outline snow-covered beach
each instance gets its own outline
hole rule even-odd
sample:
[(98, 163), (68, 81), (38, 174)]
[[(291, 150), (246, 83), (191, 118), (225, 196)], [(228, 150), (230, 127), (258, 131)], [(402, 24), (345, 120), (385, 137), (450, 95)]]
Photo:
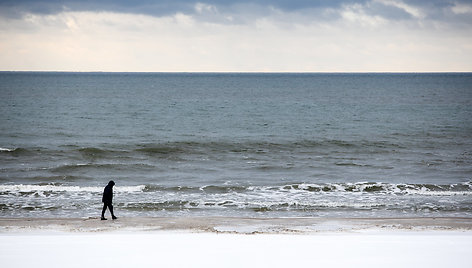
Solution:
[(217, 218), (135, 218), (101, 221), (94, 219), (0, 219), (0, 260), (3, 267), (99, 267), (104, 266), (127, 267), (315, 267), (470, 267), (472, 248), (472, 219), (461, 218), (371, 219), (332, 219), (310, 218), (289, 219)]

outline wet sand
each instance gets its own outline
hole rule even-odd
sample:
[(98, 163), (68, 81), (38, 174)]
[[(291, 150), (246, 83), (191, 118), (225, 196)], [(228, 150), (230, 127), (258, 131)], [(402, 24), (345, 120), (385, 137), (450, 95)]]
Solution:
[(255, 234), (305, 234), (325, 232), (354, 232), (372, 229), (383, 230), (412, 230), (416, 231), (439, 230), (472, 230), (472, 218), (246, 218), (212, 217), (138, 217), (136, 218), (120, 218), (113, 220), (102, 221), (98, 218), (0, 218), (0, 232), (49, 231), (82, 232), (133, 231), (159, 231), (200, 232)]

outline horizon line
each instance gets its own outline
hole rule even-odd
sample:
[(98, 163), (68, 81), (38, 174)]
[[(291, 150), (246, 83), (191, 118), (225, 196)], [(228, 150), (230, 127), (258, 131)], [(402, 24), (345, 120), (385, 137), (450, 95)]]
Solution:
[(145, 73), (152, 74), (449, 74), (467, 74), (472, 73), (472, 71), (402, 71), (334, 71), (81, 71), (41, 70), (0, 70), (0, 73), (85, 73), (111, 73), (121, 74)]

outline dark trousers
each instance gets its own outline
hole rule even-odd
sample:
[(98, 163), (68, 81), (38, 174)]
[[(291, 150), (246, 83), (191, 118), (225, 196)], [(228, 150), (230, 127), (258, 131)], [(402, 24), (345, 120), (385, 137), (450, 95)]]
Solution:
[(114, 216), (113, 207), (112, 203), (104, 203), (102, 211), (102, 216), (103, 218), (107, 208), (108, 206), (108, 210), (109, 209), (112, 216), (113, 218)]

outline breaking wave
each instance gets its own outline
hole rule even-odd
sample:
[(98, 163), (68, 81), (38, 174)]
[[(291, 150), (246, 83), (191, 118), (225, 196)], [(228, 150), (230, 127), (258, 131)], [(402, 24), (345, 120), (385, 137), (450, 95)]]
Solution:
[[(441, 215), (445, 214), (457, 216), (472, 215), (472, 203), (470, 199), (472, 188), (472, 182), (445, 185), (427, 184), (398, 184), (360, 182), (356, 183), (332, 183), (318, 184), (294, 183), (275, 186), (208, 185), (200, 186), (168, 186), (151, 184), (147, 185), (115, 186), (115, 206), (126, 215), (147, 215), (152, 216), (161, 215), (188, 215), (184, 213), (201, 213), (197, 215), (228, 215), (269, 216), (273, 213), (289, 216), (349, 215), (354, 216), (411, 215)], [(88, 213), (93, 214), (100, 210), (103, 186), (78, 186), (55, 183), (39, 185), (32, 184), (0, 185), (0, 215), (26, 216), (30, 213), (38, 213), (38, 215), (63, 215)], [(445, 196), (449, 198), (436, 198)]]
[[(91, 192), (96, 193), (103, 192), (104, 186), (70, 186), (50, 184), (46, 185), (25, 185), (21, 184), (19, 185), (0, 185), (0, 194), (9, 193), (23, 193), (46, 192)], [(145, 185), (139, 185), (135, 186), (120, 186), (114, 187), (114, 191), (117, 192), (129, 193), (136, 192), (141, 192), (145, 189)]]
[(356, 183), (339, 183), (317, 184), (305, 184), (305, 183), (285, 185), (282, 189), (289, 190), (296, 190), (314, 192), (323, 192), (327, 193), (332, 192), (350, 192), (354, 193), (358, 192), (365, 193), (388, 194), (403, 195), (468, 195), (472, 194), (472, 183), (468, 182), (456, 184), (441, 185), (433, 184), (400, 184), (364, 182), (360, 182)]
[(382, 194), (405, 195), (436, 195), (440, 196), (457, 195), (472, 195), (472, 182), (468, 182), (457, 184), (442, 185), (432, 184), (398, 184), (366, 182), (359, 182), (357, 183), (332, 183), (318, 184), (298, 183), (288, 184), (280, 186), (248, 186), (226, 185), (208, 185), (199, 187), (179, 186), (168, 187), (153, 185), (146, 185), (143, 191), (150, 192), (158, 191), (173, 192), (194, 192), (217, 193), (246, 192), (251, 192), (255, 193), (260, 192), (309, 192), (322, 194), (337, 193), (363, 193)]
[[(184, 186), (164, 186), (156, 185), (114, 186), (115, 192), (129, 193), (144, 192), (193, 193), (214, 194), (237, 193), (266, 193), (270, 192), (284, 194), (301, 192), (317, 194), (343, 193), (347, 194), (352, 193), (358, 193), (382, 195), (433, 195), (442, 196), (465, 195), (472, 195), (472, 182), (467, 182), (455, 184), (442, 185), (434, 184), (395, 184), (376, 182), (360, 182), (356, 183), (332, 183), (318, 184), (298, 183), (288, 184), (280, 186), (249, 186), (227, 185)], [(25, 185), (21, 184), (17, 185), (0, 185), (0, 193), (35, 192), (103, 192), (103, 186), (72, 186), (57, 184), (57, 183), (42, 185)]]

